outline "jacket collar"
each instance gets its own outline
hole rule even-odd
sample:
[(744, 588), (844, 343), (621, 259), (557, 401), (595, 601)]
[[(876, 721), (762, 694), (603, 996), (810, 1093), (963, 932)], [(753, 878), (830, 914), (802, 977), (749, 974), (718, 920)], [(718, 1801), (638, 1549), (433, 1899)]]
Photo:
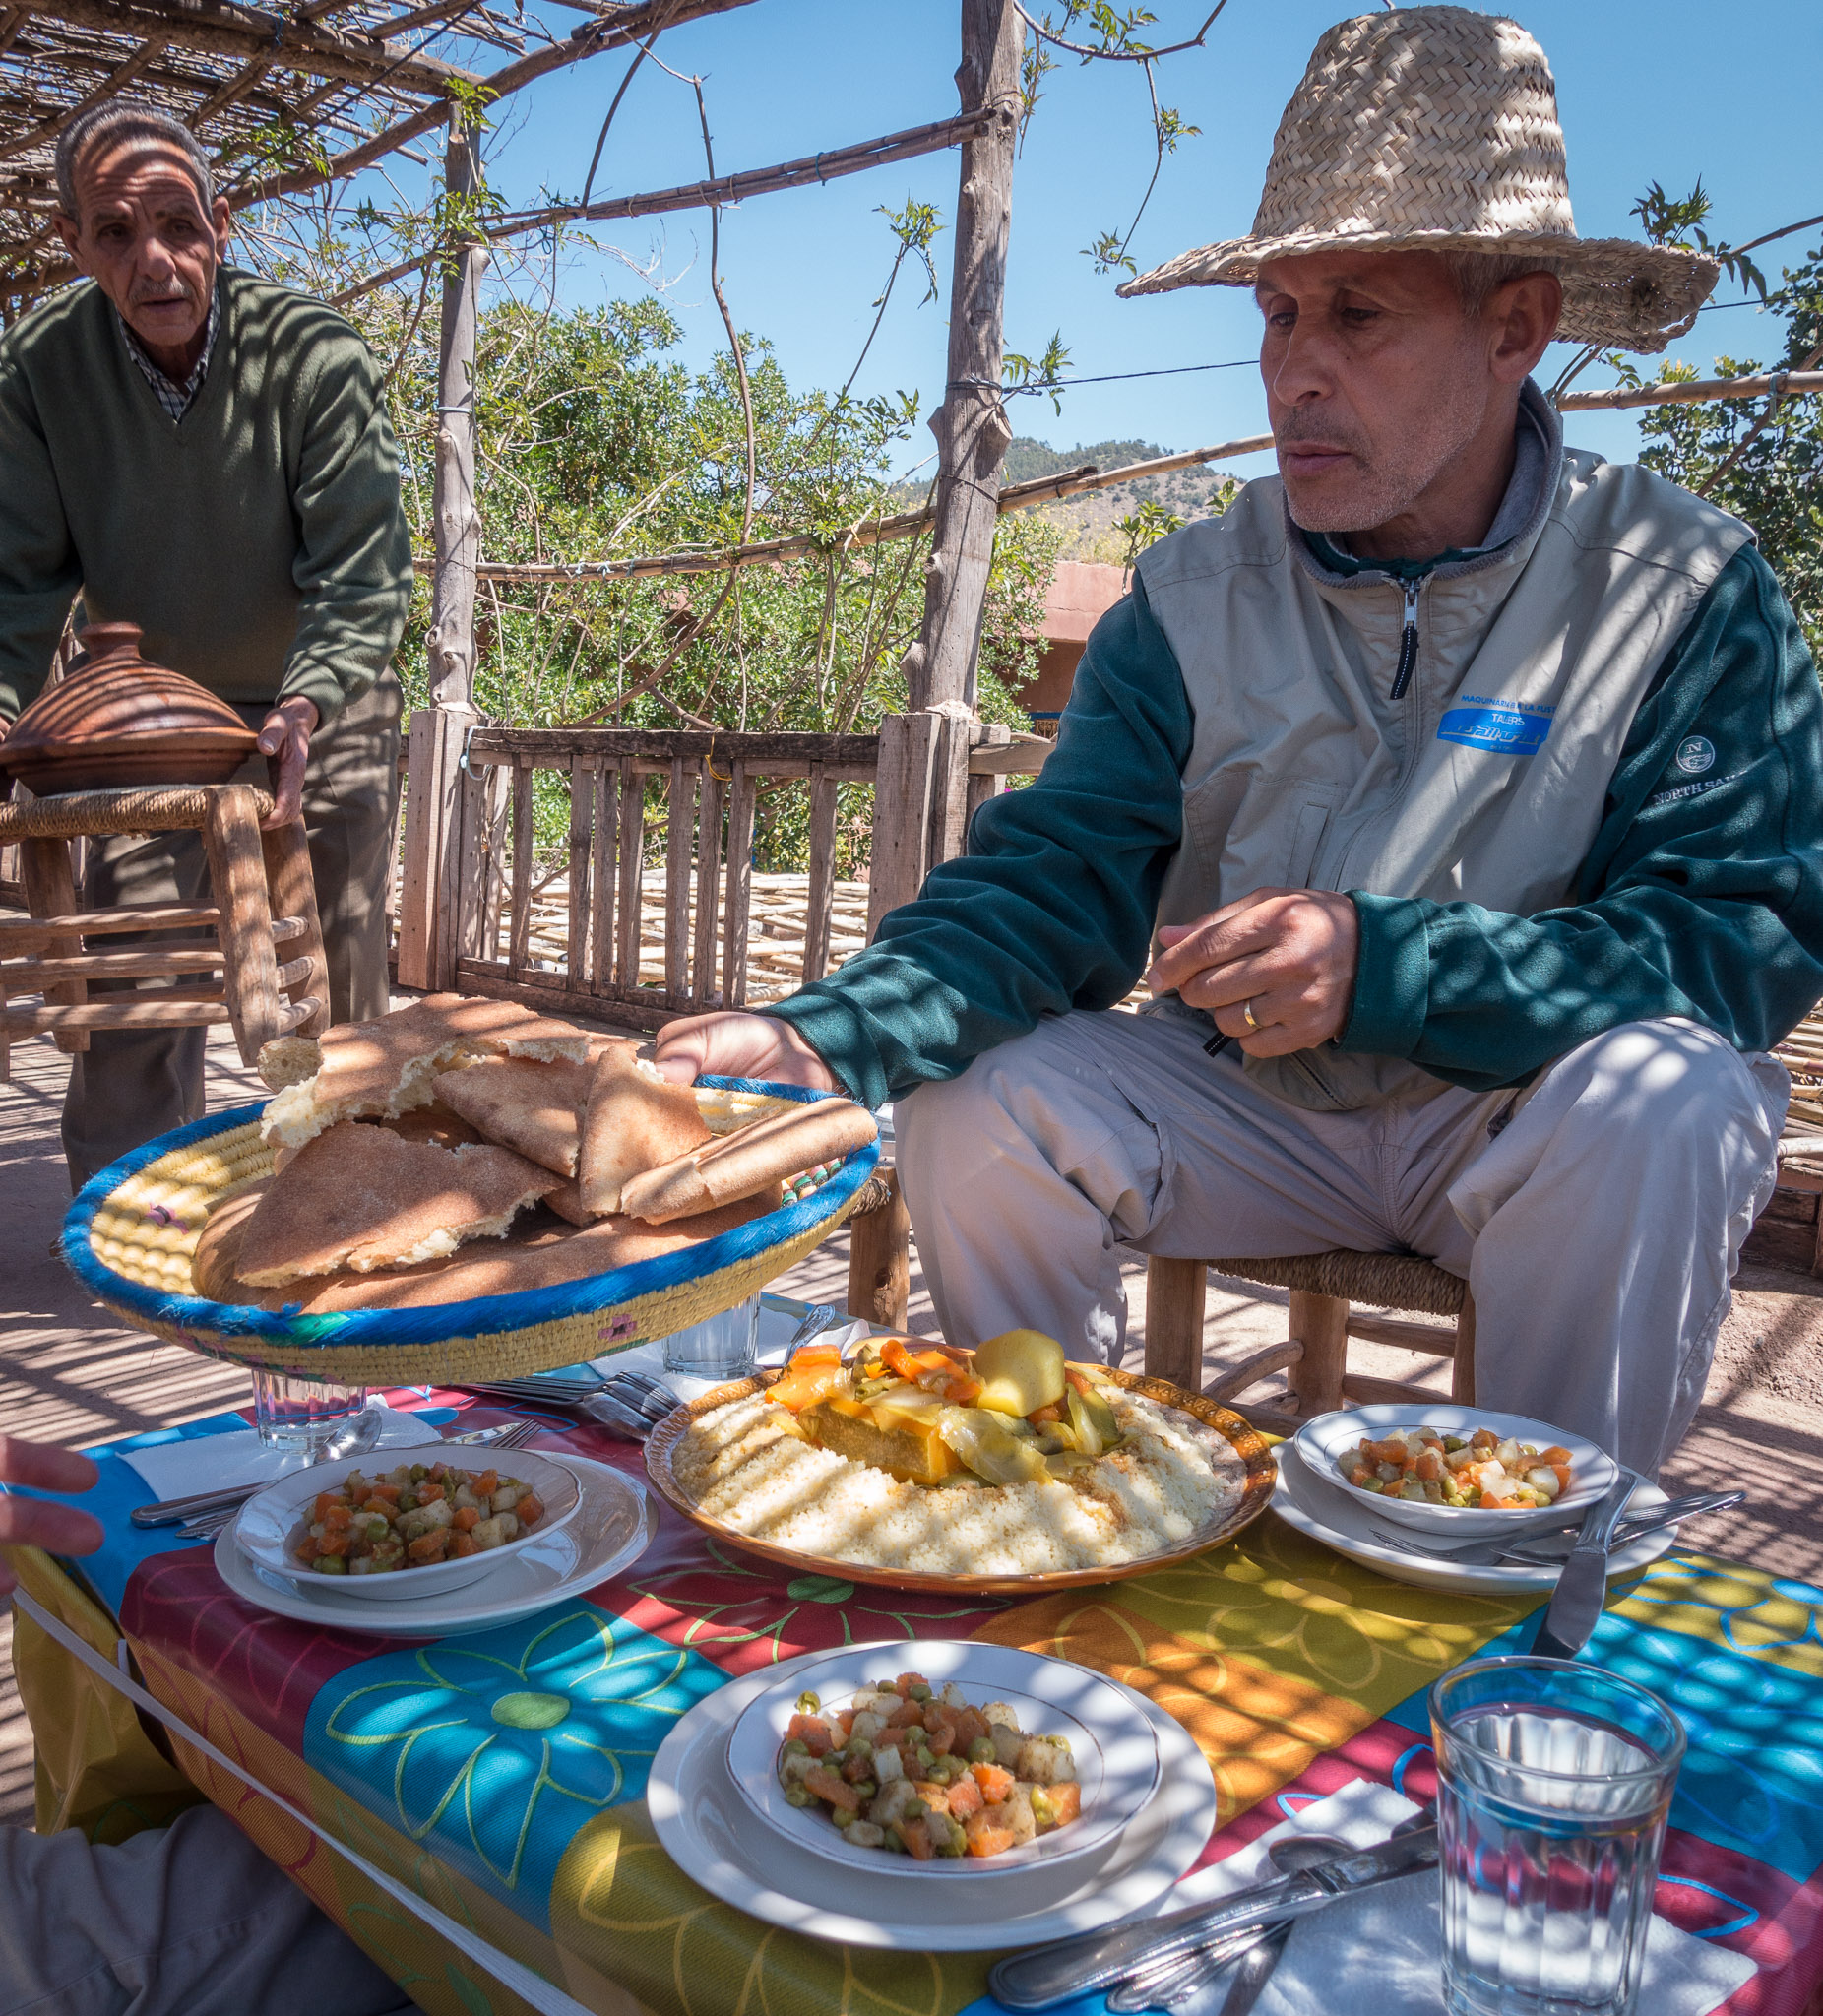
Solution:
[[(1483, 545), (1438, 558), (1421, 571), (1426, 580), (1458, 579), (1490, 569), (1528, 552), (1554, 505), (1560, 481), (1564, 451), (1560, 416), (1530, 377), (1522, 388), (1517, 420), (1515, 467), (1506, 491)], [(1311, 536), (1295, 524), (1281, 490), (1289, 545), (1299, 566), (1320, 586), (1342, 590), (1398, 583), (1402, 577), (1386, 567), (1369, 564), (1344, 570), (1325, 561), (1312, 546)]]

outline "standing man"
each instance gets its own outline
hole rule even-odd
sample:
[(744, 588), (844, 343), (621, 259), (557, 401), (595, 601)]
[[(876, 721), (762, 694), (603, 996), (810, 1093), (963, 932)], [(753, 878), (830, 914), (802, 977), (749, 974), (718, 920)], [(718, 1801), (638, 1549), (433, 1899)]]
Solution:
[[(660, 1067), (834, 1085), (896, 1107), (901, 1172), (938, 1315), (959, 1344), (1027, 1323), (1117, 1364), (1125, 1343), (1117, 1245), (1178, 1259), (1407, 1250), (1469, 1279), (1476, 1304), (1477, 1401), (1576, 1429), (1649, 1475), (1676, 1445), (1699, 1402), (1741, 1238), (1771, 1183), (1790, 1081), (1768, 1052), (1823, 993), (1823, 697), (1800, 632), (1746, 525), (1646, 471), (1565, 446), (1557, 412), (1530, 378), (1552, 336), (1651, 351), (1689, 328), (1717, 269), (1683, 250), (1576, 236), (1549, 67), (1517, 23), (1460, 8), (1417, 6), (1347, 20), (1325, 32), (1282, 120), (1252, 233), (1186, 253), (1121, 291), (1225, 284), (1253, 289), (1279, 472), (1142, 556), (1132, 593), (1096, 627), (1043, 775), (982, 808), (966, 857), (944, 863), (846, 967), (768, 1012), (672, 1022), (659, 1040)], [(1109, 1012), (1149, 968), (1151, 1012)]]
[[(112, 101), (74, 121), (57, 143), (58, 231), (85, 284), (38, 305), (0, 340), (0, 727), (37, 695), (77, 595), (88, 620), (140, 624), (147, 657), (191, 676), (240, 709), (277, 770), (274, 825), (304, 815), (328, 960), (332, 1022), (370, 1018), (387, 1008), (386, 898), (397, 805), (400, 688), (388, 665), (409, 610), (410, 547), (380, 366), (357, 332), (319, 300), (224, 265), (231, 216), (196, 138), (160, 111)], [(134, 1146), (202, 1115), (204, 1032), (187, 1031), (97, 1031), (73, 1062), (62, 1132), (74, 1187)], [(206, 878), (200, 836), (174, 835), (94, 844), (85, 893), (89, 905), (193, 900)], [(268, 766), (256, 758), (245, 781), (266, 784)]]

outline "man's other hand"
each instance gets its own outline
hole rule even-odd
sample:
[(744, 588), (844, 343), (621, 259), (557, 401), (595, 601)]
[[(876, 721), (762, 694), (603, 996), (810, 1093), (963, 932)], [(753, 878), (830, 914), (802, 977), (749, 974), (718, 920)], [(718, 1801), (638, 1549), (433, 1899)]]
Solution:
[[(103, 1529), (93, 1516), (76, 1508), (11, 1494), (0, 1496), (0, 1544), (37, 1546), (56, 1554), (85, 1554), (94, 1551), (102, 1543)], [(42, 1491), (77, 1492), (90, 1490), (98, 1480), (97, 1466), (87, 1456), (0, 1434), (0, 1481)], [(11, 1593), (17, 1580), (0, 1560), (0, 1598)]]
[(297, 818), (301, 809), (301, 794), (308, 758), (310, 737), (320, 719), (315, 703), (298, 695), (278, 704), (268, 715), (258, 735), (258, 749), (269, 758), (277, 758), (273, 812), (263, 823), (263, 830), (276, 830)]
[(671, 1021), (662, 1028), (656, 1040), (655, 1061), (662, 1076), (686, 1085), (703, 1075), (750, 1078), (836, 1092), (842, 1089), (822, 1057), (785, 1021), (757, 1014), (723, 1011)]
[(1174, 990), (1188, 1004), (1211, 1012), (1217, 1025), (1250, 1055), (1267, 1058), (1312, 1047), (1341, 1034), (1350, 1014), (1358, 959), (1359, 917), (1349, 896), (1323, 891), (1266, 888), (1223, 908), (1190, 925), (1161, 927), (1162, 951), (1146, 976), (1155, 995)]

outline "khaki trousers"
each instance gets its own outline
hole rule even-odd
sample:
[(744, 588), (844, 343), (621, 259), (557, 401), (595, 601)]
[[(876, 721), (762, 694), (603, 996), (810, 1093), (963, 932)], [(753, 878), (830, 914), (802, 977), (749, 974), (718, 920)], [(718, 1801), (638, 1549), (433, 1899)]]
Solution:
[[(402, 690), (389, 670), (366, 695), (331, 719), (313, 736), (303, 794), (303, 813), (328, 963), (332, 1024), (384, 1014), (388, 1004), (386, 905), (399, 796), (398, 761)], [(75, 1054), (63, 1112), (62, 1135), (73, 1190), (128, 1151), (204, 1113), (204, 1030), (95, 1032), (87, 1051)], [(123, 836), (92, 844), (83, 896), (87, 907), (198, 900), (208, 883), (202, 836), (179, 833), (143, 838)], [(267, 787), (267, 762), (257, 755), (236, 780)], [(239, 710), (251, 725), (261, 725), (268, 709), (250, 705)], [(121, 934), (110, 945), (142, 943), (147, 934)], [(179, 933), (158, 933), (157, 943), (182, 943)]]
[(1774, 1059), (1741, 1056), (1715, 1035), (1683, 1020), (1636, 1023), (1607, 1032), (1563, 1056), (1524, 1093), (1477, 1094), (1434, 1083), (1380, 1107), (1315, 1112), (1280, 1101), (1250, 1081), (1231, 1048), (1211, 1060), (1200, 1047), (1208, 1027), (1171, 1014), (1071, 1013), (981, 1055), (957, 1080), (923, 1085), (896, 1105), (897, 1157), (924, 1272), (945, 1335), (964, 1345), (1028, 1325), (1062, 1339), (1070, 1355), (1120, 1363), (1127, 1320), (1117, 1245), (1173, 1258), (1263, 1257), (1339, 1249), (1414, 1252), (1469, 1280), (1477, 1307), (1476, 1382), (1479, 1403), (1580, 1432), (1650, 1477), (1677, 1444), (1699, 1405), (1742, 1238), (1772, 1186), (1790, 1081)]

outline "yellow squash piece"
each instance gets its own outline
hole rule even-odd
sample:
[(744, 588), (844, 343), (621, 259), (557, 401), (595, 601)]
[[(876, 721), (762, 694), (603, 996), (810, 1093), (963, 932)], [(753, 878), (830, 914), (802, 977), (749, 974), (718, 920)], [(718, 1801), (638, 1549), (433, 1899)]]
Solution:
[(809, 1438), (839, 1455), (888, 1471), (903, 1480), (932, 1485), (964, 1466), (938, 1433), (938, 1417), (933, 1415), (926, 1425), (900, 1416), (891, 1429), (882, 1427), (856, 1403), (825, 1399), (796, 1416), (798, 1426)]
[(983, 1382), (983, 1390), (974, 1403), (974, 1407), (1022, 1418), (1061, 1400), (1065, 1392), (1064, 1355), (1060, 1343), (1042, 1333), (1024, 1329), (1006, 1332), (982, 1344), (974, 1353), (973, 1374)]

